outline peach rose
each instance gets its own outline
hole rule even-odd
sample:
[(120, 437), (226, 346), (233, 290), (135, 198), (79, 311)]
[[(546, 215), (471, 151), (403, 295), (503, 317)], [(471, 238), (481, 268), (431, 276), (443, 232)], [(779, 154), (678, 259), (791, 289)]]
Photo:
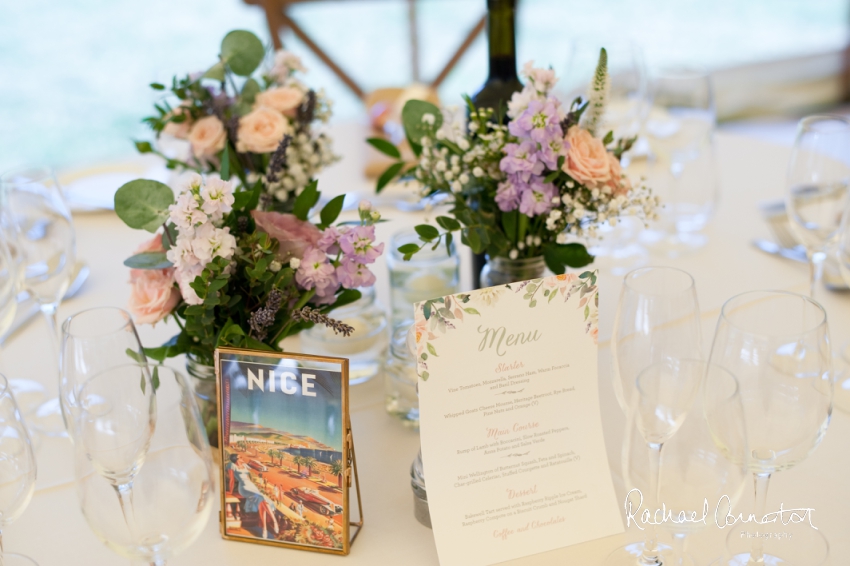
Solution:
[(182, 107), (179, 107), (171, 112), (167, 113), (164, 117), (164, 119), (169, 119), (175, 115), (184, 114), (185, 118), (182, 122), (177, 123), (177, 122), (168, 121), (163, 129), (163, 133), (167, 134), (179, 139), (187, 139), (192, 125), (189, 112), (184, 112)]
[(294, 117), (304, 97), (303, 92), (295, 88), (287, 87), (274, 87), (258, 94), (255, 99), (255, 108), (264, 107), (264, 106), (278, 111), (289, 117)]
[(614, 156), (615, 155), (608, 153), (611, 179), (606, 183), (610, 188), (614, 196), (627, 195), (632, 188), (630, 180), (623, 173), (620, 161)]
[[(175, 287), (174, 272), (174, 267), (160, 270), (142, 269), (130, 269), (130, 282), (132, 286), (131, 294), (128, 304), (129, 309), (138, 324), (154, 324), (165, 318), (178, 305), (180, 298), (180, 291)], [(144, 243), (137, 249), (135, 253), (164, 251), (161, 242), (161, 235), (157, 234), (149, 241)]]
[(608, 153), (601, 141), (593, 136), (586, 130), (582, 129), (578, 126), (572, 126), (568, 131), (565, 137), (565, 143), (568, 147), (567, 156), (562, 168), (564, 172), (568, 174), (581, 184), (596, 185), (607, 182), (611, 177), (611, 168)]
[(238, 152), (269, 153), (275, 150), (285, 135), (291, 133), (292, 129), (288, 121), (280, 112), (268, 107), (259, 107), (240, 119), (238, 131), (236, 148)]
[(226, 132), (223, 124), (216, 116), (207, 116), (199, 120), (193, 124), (189, 132), (188, 139), (192, 147), (192, 151), (196, 158), (207, 157), (213, 156), (224, 148), (226, 140)]

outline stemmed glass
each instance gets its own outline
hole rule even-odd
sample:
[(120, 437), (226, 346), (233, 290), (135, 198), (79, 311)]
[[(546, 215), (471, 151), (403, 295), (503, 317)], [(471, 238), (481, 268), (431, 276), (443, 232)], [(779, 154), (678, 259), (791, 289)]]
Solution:
[(637, 395), (637, 379), (641, 372), (652, 365), (671, 359), (702, 359), (700, 311), (693, 278), (683, 270), (667, 267), (645, 267), (632, 271), (625, 276), (614, 324), (612, 339), (612, 349), (615, 393), (622, 409), (626, 413), (635, 406)]
[[(709, 372), (706, 379), (706, 415), (713, 437), (728, 458), (740, 459), (742, 438), (746, 439), (747, 447), (745, 462), (754, 479), (756, 517), (761, 518), (765, 513), (768, 484), (773, 473), (789, 469), (804, 460), (820, 443), (829, 424), (832, 407), (833, 383), (831, 376), (831, 354), (825, 310), (810, 298), (795, 293), (775, 291), (753, 291), (733, 297), (724, 304), (716, 330), (709, 363), (736, 376), (744, 418), (737, 429), (727, 425), (721, 400), (723, 395), (714, 393), (726, 389), (724, 372)], [(765, 554), (763, 538), (754, 537), (750, 551), (734, 555), (733, 564), (784, 564), (783, 557)]]
[[(665, 267), (648, 267), (635, 270), (625, 276), (613, 330), (612, 347), (615, 393), (624, 412), (630, 417), (638, 413), (646, 415), (640, 428), (649, 448), (650, 501), (657, 502), (658, 462), (665, 439), (660, 434), (671, 435), (675, 432), (677, 420), (686, 417), (689, 396), (695, 391), (689, 388), (699, 381), (697, 361), (702, 358), (699, 308), (693, 278), (681, 270)], [(606, 565), (660, 565), (660, 553), (668, 547), (659, 543), (654, 528), (645, 532), (645, 541), (630, 544), (618, 549), (608, 557)], [(667, 423), (652, 421), (651, 414), (666, 415)]]
[(644, 125), (644, 131), (650, 147), (647, 182), (661, 197), (666, 204), (662, 212), (663, 232), (650, 231), (645, 233), (645, 243), (669, 257), (675, 257), (702, 247), (708, 240), (701, 233), (713, 214), (718, 195), (713, 146), (713, 136), (716, 120), (712, 82), (708, 71), (695, 68), (667, 68), (654, 72), (650, 84), (652, 107)]
[[(704, 504), (707, 500), (712, 510), (716, 504), (723, 513), (736, 505), (742, 493), (747, 476), (745, 468), (741, 463), (735, 463), (724, 457), (715, 445), (705, 417), (703, 395), (697, 394), (687, 417), (673, 437), (665, 443), (659, 466), (659, 499), (674, 519), (662, 523), (662, 528), (672, 533), (673, 549), (664, 553), (664, 564), (670, 566), (692, 566), (702, 563), (686, 552), (686, 538), (714, 524), (714, 515), (711, 511), (702, 522)], [(637, 486), (640, 494), (629, 494), (635, 508), (638, 504), (642, 493), (649, 493), (650, 478), (645, 473), (649, 468), (645, 444), (634, 422), (630, 419), (627, 425), (623, 450), (623, 475), (628, 485)], [(723, 392), (722, 405), (726, 424), (736, 430), (743, 417), (736, 381), (727, 371), (725, 376), (727, 388)], [(701, 374), (706, 366), (701, 362), (692, 362), (699, 365)], [(745, 449), (739, 444), (737, 451), (741, 452)], [(718, 371), (717, 367), (709, 371)]]
[(800, 121), (787, 176), (787, 206), (791, 227), (806, 250), (810, 265), (810, 297), (815, 298), (816, 289), (822, 278), (824, 264), (831, 247), (837, 242), (842, 215), (850, 202), (850, 119), (838, 116), (816, 116), (807, 117)]
[(67, 429), (73, 440), (75, 432), (74, 421), (79, 418), (82, 408), (79, 397), (82, 387), (93, 376), (132, 362), (147, 368), (147, 362), (142, 346), (131, 317), (125, 310), (115, 307), (98, 307), (82, 311), (68, 318), (62, 325), (62, 333), (60, 349), (60, 379), (59, 388), (61, 407)]
[[(169, 368), (161, 366), (154, 370), (160, 381), (153, 417), (156, 423), (155, 430), (140, 418), (136, 426), (122, 427), (123, 430), (134, 430), (139, 435), (126, 434), (128, 442), (95, 452), (96, 458), (90, 460), (84, 450), (76, 450), (76, 480), (79, 502), (90, 528), (112, 550), (130, 559), (154, 566), (164, 566), (166, 561), (195, 541), (207, 524), (215, 497), (214, 471), (208, 441), (190, 384), (183, 376)], [(99, 394), (108, 393), (101, 388), (106, 380), (113, 384), (105, 399), (142, 398), (138, 364), (111, 369), (93, 378), (81, 388), (83, 396), (97, 389)], [(114, 469), (133, 469), (131, 521), (115, 496)], [(109, 415), (93, 416), (97, 422), (117, 428), (127, 418)], [(93, 436), (83, 430), (83, 444)], [(81, 420), (86, 423), (89, 418), (84, 410)], [(141, 451), (143, 439), (147, 450)]]
[[(7, 380), (4, 376), (0, 375), (0, 528), (4, 527), (19, 517), (28, 505), (34, 491), (36, 476), (36, 463), (29, 435)], [(7, 566), (37, 566), (33, 560), (22, 555), (4, 553), (0, 538), (0, 564)]]
[[(688, 359), (669, 359), (652, 365), (641, 372), (636, 381), (637, 397), (633, 410), (634, 422), (648, 449), (649, 478), (646, 508), (652, 513), (661, 506), (659, 477), (663, 446), (674, 436), (686, 419), (698, 391), (705, 367), (704, 361)], [(606, 566), (646, 566), (663, 564), (662, 553), (666, 548), (659, 544), (656, 525), (646, 525), (644, 542), (628, 544), (614, 551), (606, 560)]]
[[(3, 175), (0, 180), (8, 208), (8, 218), (17, 233), (17, 247), (22, 261), (23, 281), (24, 288), (37, 302), (49, 327), (51, 344), (54, 357), (58, 351), (59, 329), (57, 318), (58, 306), (71, 281), (75, 264), (75, 237), (71, 214), (60, 187), (51, 168), (42, 167), (11, 171)], [(37, 410), (31, 423), (37, 431), (50, 435), (64, 434), (59, 416), (60, 412), (57, 399), (47, 401)]]

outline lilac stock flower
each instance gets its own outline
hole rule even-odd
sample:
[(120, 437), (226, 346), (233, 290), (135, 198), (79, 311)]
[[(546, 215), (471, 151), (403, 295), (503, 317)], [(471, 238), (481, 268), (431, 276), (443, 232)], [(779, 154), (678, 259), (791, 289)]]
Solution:
[(519, 144), (510, 143), (505, 145), (504, 151), (507, 155), (500, 160), (500, 169), (507, 174), (524, 173), (538, 175), (543, 171), (544, 164), (538, 160), (537, 150), (538, 148), (537, 143), (530, 140), (526, 140)]
[(509, 123), (509, 131), (512, 135), (522, 138), (529, 138), (538, 143), (545, 144), (553, 137), (564, 137), (560, 126), (558, 109), (552, 98), (545, 101), (535, 100), (530, 101), (525, 111)]
[(568, 146), (561, 136), (551, 138), (547, 143), (542, 144), (537, 156), (538, 160), (542, 162), (546, 168), (553, 171), (558, 169), (558, 160), (560, 156), (566, 157)]
[(374, 226), (357, 226), (344, 234), (339, 240), (340, 247), (345, 254), (356, 259), (361, 263), (366, 264), (371, 264), (383, 253), (384, 243), (374, 246), (375, 232)]
[(335, 255), (340, 252), (339, 240), (343, 234), (337, 227), (331, 226), (323, 231), (321, 236), (316, 244), (317, 247), (323, 251), (331, 255)]
[(374, 285), (376, 278), (374, 274), (369, 270), (368, 266), (351, 257), (346, 257), (337, 269), (337, 276), (339, 281), (342, 286), (348, 289), (352, 289), (360, 287), (366, 287)]
[(555, 187), (552, 183), (544, 183), (540, 177), (534, 179), (527, 185), (522, 187), (519, 206), (520, 213), (530, 216), (534, 216), (547, 213), (553, 206), (552, 200), (557, 195), (557, 191)]
[(306, 290), (316, 289), (317, 296), (326, 297), (329, 293), (333, 294), (338, 287), (338, 283), (333, 264), (329, 262), (325, 252), (317, 248), (309, 247), (302, 258), (295, 277), (298, 284)]
[(499, 184), (495, 198), (496, 203), (502, 212), (509, 212), (517, 209), (520, 201), (520, 190), (516, 183), (517, 179), (512, 175), (507, 180)]

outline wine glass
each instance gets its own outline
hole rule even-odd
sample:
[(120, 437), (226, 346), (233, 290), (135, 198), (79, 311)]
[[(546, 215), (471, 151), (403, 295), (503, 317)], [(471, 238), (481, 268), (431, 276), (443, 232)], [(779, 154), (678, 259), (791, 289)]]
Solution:
[[(57, 308), (71, 281), (76, 260), (74, 227), (70, 212), (61, 189), (52, 170), (45, 166), (11, 171), (0, 177), (8, 210), (8, 219), (17, 232), (17, 247), (21, 257), (24, 287), (38, 304), (49, 327), (51, 345), (54, 357), (58, 349), (58, 335)], [(30, 423), (34, 429), (48, 435), (64, 435), (64, 430), (60, 418), (61, 413), (57, 398), (44, 403), (35, 413)]]
[(13, 322), (17, 308), (17, 298), (19, 278), (19, 273), (17, 265), (11, 252), (8, 243), (7, 233), (0, 228), (0, 337), (6, 332)]
[(623, 411), (627, 414), (634, 407), (637, 396), (636, 380), (642, 371), (655, 364), (671, 359), (702, 359), (700, 312), (693, 278), (686, 272), (671, 267), (645, 267), (632, 271), (625, 276), (614, 324), (612, 339), (612, 349), (615, 393)]
[(837, 243), (842, 215), (850, 203), (850, 119), (838, 116), (817, 115), (807, 117), (800, 121), (787, 176), (787, 207), (791, 226), (795, 234), (806, 250), (810, 265), (810, 297), (815, 298), (815, 291), (822, 278), (824, 263), (831, 246)]
[(849, 201), (843, 215), (839, 235), (839, 239), (837, 248), (839, 269), (846, 284), (850, 287), (850, 203)]
[[(8, 382), (4, 376), (0, 375), (0, 530), (20, 516), (29, 503), (34, 491), (36, 476), (36, 463), (29, 435)], [(22, 555), (4, 553), (2, 541), (0, 537), (0, 564), (7, 566), (37, 566), (33, 560)]]
[[(686, 419), (699, 389), (705, 366), (704, 362), (698, 359), (675, 359), (669, 358), (644, 369), (636, 379), (637, 399), (630, 413), (634, 415), (633, 421), (642, 437), (648, 450), (648, 470), (649, 478), (646, 508), (652, 511), (661, 507), (659, 483), (662, 448), (675, 435)], [(662, 552), (668, 548), (659, 544), (657, 529), (652, 524), (645, 526), (643, 543), (631, 543), (617, 549), (609, 555), (605, 562), (606, 566), (637, 566), (662, 564)]]
[[(734, 375), (737, 379), (744, 418), (735, 431), (724, 418), (724, 409), (718, 401), (723, 395), (713, 393), (725, 389), (722, 371), (709, 372), (706, 381), (706, 416), (713, 436), (725, 455), (733, 461), (742, 457), (741, 438), (746, 438), (747, 451), (743, 460), (754, 480), (756, 517), (764, 517), (769, 480), (773, 473), (789, 469), (804, 460), (820, 443), (827, 429), (832, 411), (833, 381), (831, 374), (831, 353), (826, 314), (820, 305), (806, 296), (780, 291), (752, 291), (730, 298), (723, 306), (711, 350), (710, 363)], [(785, 564), (788, 558), (765, 554), (763, 538), (754, 537), (750, 551), (735, 554), (733, 564)]]
[[(119, 500), (115, 498), (114, 481), (100, 470), (107, 462), (111, 469), (132, 461), (139, 452), (129, 453), (124, 446), (116, 447), (109, 456), (101, 452), (96, 460), (90, 460), (82, 450), (76, 450), (76, 481), (79, 502), (87, 522), (95, 535), (114, 551), (127, 558), (157, 566), (164, 566), (166, 561), (193, 543), (204, 529), (208, 521), (215, 497), (215, 479), (209, 444), (190, 383), (179, 373), (165, 366), (157, 366), (153, 371), (160, 381), (153, 415), (156, 425), (147, 441), (148, 445), (143, 462), (135, 466), (132, 495), (132, 521), (127, 521)], [(120, 381), (125, 391), (118, 396), (140, 396), (139, 365), (130, 365), (108, 370), (105, 375), (109, 380)], [(81, 391), (86, 392), (100, 377), (94, 377), (93, 381), (83, 386)], [(137, 438), (132, 446), (140, 446)], [(100, 390), (102, 383), (93, 386)]]
[(60, 379), (59, 392), (62, 412), (68, 432), (74, 440), (74, 422), (78, 419), (82, 409), (79, 397), (83, 385), (93, 376), (133, 362), (147, 369), (147, 360), (131, 317), (125, 310), (115, 307), (98, 307), (82, 311), (66, 319), (62, 325), (62, 334), (60, 350)]
[(647, 182), (666, 204), (661, 213), (662, 230), (647, 231), (643, 237), (648, 246), (669, 257), (677, 257), (702, 247), (708, 239), (701, 233), (713, 214), (718, 195), (713, 144), (713, 134), (716, 123), (713, 88), (710, 74), (705, 69), (672, 67), (653, 72), (650, 88), (652, 107), (645, 122), (644, 131), (649, 146), (650, 155), (647, 166)]

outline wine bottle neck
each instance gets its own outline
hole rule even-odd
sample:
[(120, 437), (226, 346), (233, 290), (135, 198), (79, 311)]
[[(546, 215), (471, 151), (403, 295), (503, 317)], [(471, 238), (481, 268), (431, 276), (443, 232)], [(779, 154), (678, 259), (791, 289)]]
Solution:
[(488, 0), (489, 75), (490, 79), (511, 80), (517, 78), (516, 63), (515, 34), (515, 10), (516, 0)]

